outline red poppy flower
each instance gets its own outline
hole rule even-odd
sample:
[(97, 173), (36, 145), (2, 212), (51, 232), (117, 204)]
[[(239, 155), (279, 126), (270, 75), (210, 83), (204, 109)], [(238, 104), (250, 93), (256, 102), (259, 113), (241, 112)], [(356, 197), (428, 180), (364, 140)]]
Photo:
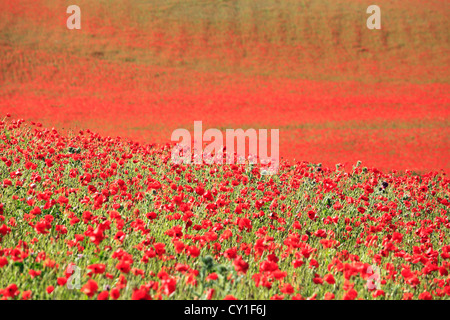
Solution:
[(104, 264), (93, 264), (86, 267), (89, 269), (95, 274), (102, 274), (104, 273), (106, 269), (106, 265)]
[(130, 272), (131, 268), (130, 264), (126, 261), (121, 261), (116, 265), (116, 269), (117, 269), (122, 272), (126, 274), (128, 274)]
[(249, 267), (249, 264), (244, 261), (241, 256), (238, 256), (233, 262), (233, 264), (237, 272), (246, 273)]
[(119, 289), (115, 288), (114, 287), (111, 291), (111, 297), (113, 300), (117, 300), (120, 296), (120, 292)]
[(98, 285), (97, 282), (91, 279), (81, 288), (81, 290), (80, 291), (85, 294), (90, 298), (94, 296), (96, 293), (98, 289)]
[(336, 282), (333, 275), (332, 274), (328, 274), (324, 276), (323, 279), (329, 284), (335, 284)]
[(102, 291), (102, 292), (98, 294), (97, 299), (98, 300), (108, 300), (109, 296), (109, 292), (107, 291)]
[(330, 292), (326, 292), (324, 296), (324, 300), (333, 300), (335, 299), (335, 295), (334, 294)]
[(137, 289), (133, 291), (131, 300), (152, 300), (150, 295), (148, 294), (148, 290), (144, 289)]
[(425, 291), (423, 293), (419, 294), (419, 295), (418, 299), (421, 300), (433, 300), (432, 296), (429, 292)]
[(352, 300), (356, 299), (357, 295), (357, 291), (353, 289), (351, 289), (344, 295), (343, 300)]

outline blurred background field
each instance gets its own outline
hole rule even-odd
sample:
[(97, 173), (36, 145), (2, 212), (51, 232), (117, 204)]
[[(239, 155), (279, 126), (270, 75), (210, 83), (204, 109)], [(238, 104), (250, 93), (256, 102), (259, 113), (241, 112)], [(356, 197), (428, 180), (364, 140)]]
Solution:
[[(449, 73), (449, 1), (349, 1), (238, 0), (220, 1), (205, 0), (161, 1), (102, 0), (92, 1), (21, 0), (0, 2), (0, 114), (10, 113), (14, 116), (64, 130), (90, 129), (106, 135), (127, 137), (144, 142), (166, 142), (175, 128), (192, 128), (194, 120), (202, 120), (204, 128), (280, 128), (280, 155), (285, 158), (319, 162), (331, 166), (337, 163), (353, 164), (360, 159), (365, 165), (385, 169), (409, 169), (420, 172), (450, 168)], [(367, 7), (372, 4), (380, 5), (382, 16), (382, 30), (367, 30)], [(81, 8), (82, 30), (68, 30), (66, 7), (75, 3)]]

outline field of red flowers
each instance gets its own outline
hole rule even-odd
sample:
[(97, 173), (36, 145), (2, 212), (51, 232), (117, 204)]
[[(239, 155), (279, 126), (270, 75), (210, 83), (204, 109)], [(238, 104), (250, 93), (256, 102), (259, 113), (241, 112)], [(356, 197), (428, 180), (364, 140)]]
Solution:
[(336, 168), (331, 169), (304, 162), (283, 162), (278, 175), (261, 176), (258, 168), (247, 165), (174, 165), (169, 162), (171, 145), (156, 146), (102, 136), (88, 130), (69, 135), (18, 120), (7, 119), (0, 122), (0, 188), (0, 297), (6, 299), (218, 299), (450, 299), (450, 277), (449, 212), (450, 180), (444, 173), (432, 172), (422, 175), (388, 174), (356, 164), (349, 173)]
[[(0, 299), (171, 299), (272, 299), (347, 300), (450, 299), (450, 248), (449, 242), (450, 168), (449, 2), (445, 0), (376, 1), (382, 11), (382, 30), (368, 30), (366, 25), (368, 1), (345, 0), (201, 0), (112, 0), (104, 1), (76, 0), (82, 12), (81, 30), (67, 30), (67, 1), (56, 0), (0, 0)], [(281, 165), (278, 175), (261, 175), (258, 165), (175, 165), (170, 162), (171, 134), (177, 128), (193, 129), (194, 121), (202, 121), (204, 129), (279, 129)]]

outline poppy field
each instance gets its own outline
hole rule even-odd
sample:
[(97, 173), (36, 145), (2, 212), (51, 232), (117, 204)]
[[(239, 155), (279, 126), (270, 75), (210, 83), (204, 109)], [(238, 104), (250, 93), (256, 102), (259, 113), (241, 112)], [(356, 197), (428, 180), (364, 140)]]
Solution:
[(277, 175), (263, 176), (256, 165), (175, 165), (170, 163), (170, 146), (145, 145), (116, 138), (106, 138), (88, 130), (67, 136), (37, 124), (28, 125), (21, 120), (0, 122), (1, 138), (0, 259), (0, 296), (5, 299), (349, 299), (447, 299), (450, 295), (450, 246), (448, 242), (450, 223), (448, 216), (450, 181), (442, 171), (417, 176), (408, 171), (401, 174), (386, 174), (358, 163), (348, 173), (337, 166), (331, 169), (304, 162), (283, 163)]
[[(375, 1), (382, 11), (381, 30), (366, 29), (368, 1), (334, 0), (275, 0), (179, 1), (140, 0), (76, 1), (81, 10), (81, 30), (67, 29), (67, 2), (59, 0), (0, 1), (0, 299), (11, 300), (450, 300), (450, 177), (449, 39), (448, 0)], [(280, 168), (276, 175), (264, 175), (259, 164), (172, 164), (170, 134), (180, 127), (192, 132), (194, 121), (202, 121), (204, 129), (279, 129)]]

